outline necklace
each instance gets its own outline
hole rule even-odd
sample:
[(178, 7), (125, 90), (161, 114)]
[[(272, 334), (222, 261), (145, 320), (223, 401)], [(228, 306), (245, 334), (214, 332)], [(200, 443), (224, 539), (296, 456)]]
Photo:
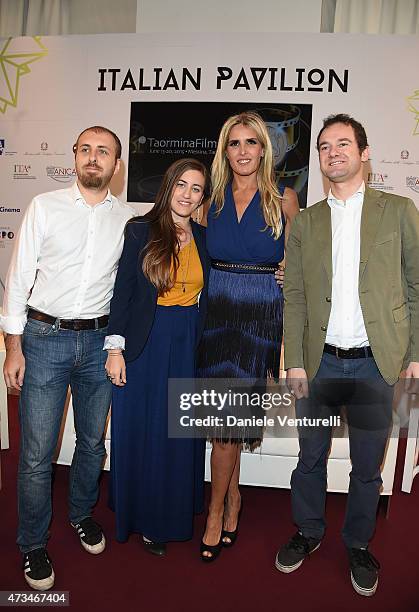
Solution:
[(179, 267), (181, 268), (182, 276), (181, 284), (182, 292), (185, 293), (185, 286), (189, 270), (191, 247), (192, 240), (190, 240), (187, 246), (184, 247), (183, 251), (187, 249), (187, 258), (186, 267), (180, 264)]

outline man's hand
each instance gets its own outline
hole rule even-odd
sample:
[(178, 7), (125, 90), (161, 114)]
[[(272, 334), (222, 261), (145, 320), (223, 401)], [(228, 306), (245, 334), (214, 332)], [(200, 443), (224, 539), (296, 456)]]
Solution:
[(405, 392), (412, 394), (419, 393), (419, 362), (410, 362), (406, 370), (405, 381)]
[(274, 274), (277, 284), (281, 287), (283, 287), (284, 282), (285, 270), (285, 266), (284, 264), (280, 264)]
[(3, 368), (4, 379), (7, 387), (13, 389), (20, 390), (23, 384), (25, 369), (25, 359), (22, 350), (21, 343), (22, 335), (17, 335), (8, 334), (5, 338), (6, 356)]
[(304, 368), (289, 368), (286, 373), (286, 382), (289, 389), (292, 395), (294, 395), (296, 399), (307, 398), (309, 397), (308, 385), (308, 381), (307, 374)]

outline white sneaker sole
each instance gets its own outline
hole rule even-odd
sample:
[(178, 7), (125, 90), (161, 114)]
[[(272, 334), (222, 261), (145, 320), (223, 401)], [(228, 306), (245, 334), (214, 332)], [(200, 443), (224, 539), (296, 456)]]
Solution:
[(39, 590), (41, 591), (48, 590), (52, 588), (54, 584), (55, 576), (53, 569), (52, 571), (52, 575), (44, 579), (38, 580), (32, 580), (25, 572), (25, 579), (29, 586), (35, 590)]
[[(285, 566), (278, 562), (277, 556), (275, 560), (275, 568), (283, 573), (291, 573), (299, 568), (307, 557), (304, 557), (302, 560), (291, 566)], [(309, 555), (316, 551), (320, 546), (321, 542), (319, 542), (319, 543), (313, 550), (309, 552)]]
[(373, 587), (369, 588), (369, 589), (361, 587), (357, 584), (353, 576), (352, 572), (351, 571), (351, 579), (352, 585), (355, 591), (359, 594), (363, 596), (369, 597), (374, 595), (377, 589), (378, 583), (378, 577)]
[(106, 544), (106, 540), (104, 535), (102, 535), (102, 539), (99, 543), (94, 545), (90, 545), (86, 543), (81, 539), (80, 540), (81, 544), (85, 550), (91, 554), (97, 555), (103, 552), (105, 548)]

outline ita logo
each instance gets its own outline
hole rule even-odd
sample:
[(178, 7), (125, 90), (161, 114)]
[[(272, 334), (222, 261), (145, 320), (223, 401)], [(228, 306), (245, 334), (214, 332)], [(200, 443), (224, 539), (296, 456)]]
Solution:
[(36, 179), (36, 177), (32, 174), (31, 165), (27, 164), (17, 163), (13, 165), (13, 179), (18, 180)]

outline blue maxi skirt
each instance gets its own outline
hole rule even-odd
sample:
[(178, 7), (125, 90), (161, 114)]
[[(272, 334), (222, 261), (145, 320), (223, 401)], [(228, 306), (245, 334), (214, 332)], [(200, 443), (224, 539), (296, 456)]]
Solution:
[(168, 437), (168, 378), (193, 378), (195, 374), (195, 353), (198, 306), (157, 306), (155, 318), (149, 338), (140, 356), (127, 364), (127, 384), (123, 387), (114, 387), (111, 417), (111, 471), (110, 504), (116, 515), (116, 536), (118, 541), (126, 541), (131, 533), (139, 533), (156, 542), (166, 542), (172, 540), (186, 540), (192, 538), (194, 514), (203, 511), (205, 441), (201, 439), (177, 439)]

